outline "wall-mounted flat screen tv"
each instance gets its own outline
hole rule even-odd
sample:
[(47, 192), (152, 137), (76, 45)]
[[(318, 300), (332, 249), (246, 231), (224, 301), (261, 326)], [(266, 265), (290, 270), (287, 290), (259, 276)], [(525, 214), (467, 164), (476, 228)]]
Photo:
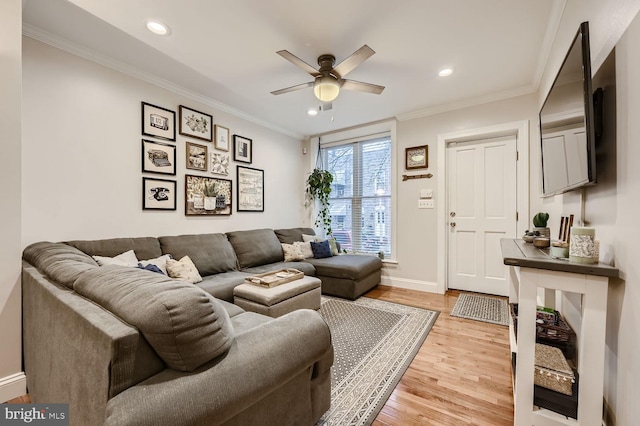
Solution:
[(583, 22), (580, 27), (566, 56), (540, 112), (540, 128), (543, 186), (543, 196), (550, 196), (562, 193), (595, 183), (596, 179), (594, 112), (591, 71), (588, 22)]

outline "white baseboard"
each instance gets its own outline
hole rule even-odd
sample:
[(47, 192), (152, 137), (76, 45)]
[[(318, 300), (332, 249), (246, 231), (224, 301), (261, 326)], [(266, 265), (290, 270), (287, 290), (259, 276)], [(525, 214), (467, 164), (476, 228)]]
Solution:
[(425, 281), (402, 278), (386, 276), (383, 275), (381, 278), (381, 284), (390, 286), (395, 287), (426, 292), (433, 293), (438, 293), (437, 288), (437, 283)]
[(10, 400), (21, 396), (26, 394), (26, 377), (23, 371), (6, 377), (0, 378), (0, 402), (5, 402)]

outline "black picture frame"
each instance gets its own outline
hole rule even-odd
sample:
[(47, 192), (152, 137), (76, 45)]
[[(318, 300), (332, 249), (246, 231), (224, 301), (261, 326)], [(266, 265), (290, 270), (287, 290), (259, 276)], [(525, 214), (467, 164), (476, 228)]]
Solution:
[(142, 139), (142, 173), (151, 173), (172, 175), (176, 175), (176, 146), (166, 143)]
[(176, 141), (175, 123), (176, 119), (176, 112), (174, 111), (142, 101), (141, 103), (142, 135), (170, 141)]
[(264, 170), (237, 165), (237, 212), (264, 212)]
[(252, 164), (252, 139), (247, 138), (239, 135), (233, 134), (234, 156), (234, 161)]
[(156, 178), (142, 177), (142, 206), (143, 210), (164, 210), (168, 211), (175, 210), (177, 206), (176, 202), (177, 194), (177, 182), (174, 180), (158, 179)]
[(179, 134), (193, 138), (211, 142), (213, 139), (213, 119), (212, 115), (187, 107), (183, 105), (179, 105)]

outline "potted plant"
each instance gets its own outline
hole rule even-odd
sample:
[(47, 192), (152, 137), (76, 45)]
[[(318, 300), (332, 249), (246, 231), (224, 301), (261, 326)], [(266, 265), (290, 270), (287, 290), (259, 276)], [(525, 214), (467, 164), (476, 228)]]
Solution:
[(318, 201), (320, 205), (318, 213), (316, 217), (315, 224), (317, 226), (322, 226), (326, 235), (330, 235), (332, 231), (331, 226), (331, 221), (329, 197), (332, 189), (331, 186), (333, 180), (333, 176), (329, 171), (315, 168), (310, 175), (307, 180), (306, 194), (309, 202), (314, 201)]
[(538, 212), (533, 218), (533, 224), (534, 226), (533, 231), (539, 232), (540, 236), (550, 238), (550, 229), (546, 226), (549, 218), (549, 214), (545, 212)]
[(216, 210), (216, 198), (218, 194), (216, 186), (214, 182), (210, 184), (205, 183), (203, 188), (204, 200), (204, 210)]

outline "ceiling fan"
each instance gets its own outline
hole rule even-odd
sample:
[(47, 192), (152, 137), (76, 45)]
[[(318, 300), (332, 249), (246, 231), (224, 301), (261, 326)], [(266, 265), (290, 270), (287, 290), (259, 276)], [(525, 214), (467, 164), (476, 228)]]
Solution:
[(286, 50), (281, 50), (276, 53), (300, 68), (315, 78), (314, 81), (285, 88), (271, 92), (274, 96), (310, 87), (313, 87), (315, 96), (323, 102), (322, 109), (327, 110), (332, 109), (332, 101), (338, 96), (340, 89), (357, 91), (376, 94), (381, 94), (385, 87), (378, 85), (346, 79), (342, 78), (375, 53), (368, 45), (363, 46), (335, 67), (335, 56), (330, 54), (323, 54), (318, 57), (318, 64), (320, 67), (318, 70)]

